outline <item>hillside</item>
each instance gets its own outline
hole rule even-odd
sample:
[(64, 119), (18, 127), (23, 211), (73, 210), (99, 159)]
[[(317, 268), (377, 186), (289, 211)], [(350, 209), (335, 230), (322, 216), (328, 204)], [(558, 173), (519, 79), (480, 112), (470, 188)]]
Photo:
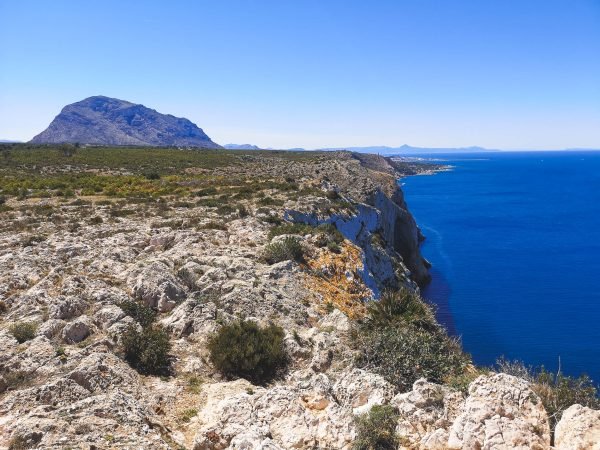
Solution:
[(78, 102), (65, 106), (60, 113), (51, 123), (47, 129), (33, 138), (30, 143), (45, 144), (70, 143), (126, 146), (174, 146), (208, 148), (220, 148), (199, 127), (187, 119), (163, 114), (139, 104), (102, 96), (94, 96)]

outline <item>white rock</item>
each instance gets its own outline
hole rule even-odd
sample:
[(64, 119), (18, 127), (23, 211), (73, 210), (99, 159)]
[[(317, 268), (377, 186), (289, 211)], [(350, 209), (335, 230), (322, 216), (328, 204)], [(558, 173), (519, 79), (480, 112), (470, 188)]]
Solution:
[(402, 439), (416, 446), (421, 445), (429, 449), (446, 448), (448, 440), (448, 431), (452, 423), (456, 418), (464, 401), (463, 394), (443, 386), (428, 382), (424, 379), (420, 379), (413, 384), (413, 388), (410, 392), (398, 394), (391, 400), (390, 404), (398, 409), (399, 417), (397, 432)]
[(558, 450), (600, 450), (600, 411), (596, 410), (577, 404), (571, 406), (563, 412), (561, 419), (558, 423), (555, 430), (555, 448)]
[(82, 316), (71, 322), (65, 325), (62, 332), (62, 339), (67, 343), (71, 344), (80, 342), (87, 338), (92, 332), (92, 324), (90, 319), (86, 316)]
[(333, 386), (333, 393), (340, 404), (351, 408), (354, 414), (361, 414), (369, 411), (372, 406), (385, 404), (394, 396), (394, 387), (381, 376), (367, 372), (361, 369), (353, 369), (343, 374)]
[(529, 387), (527, 381), (505, 374), (495, 374), (488, 376), (480, 376), (469, 386), (469, 395), (450, 431), (448, 447), (452, 449), (507, 449), (536, 450), (547, 449), (550, 444), (550, 435), (548, 418), (540, 399)]
[(133, 285), (133, 295), (137, 298), (141, 299), (149, 307), (156, 308), (163, 313), (172, 310), (178, 302), (182, 301), (186, 295), (185, 289), (171, 272), (170, 268), (165, 264), (159, 261), (155, 261), (148, 266), (142, 269), (129, 280)]

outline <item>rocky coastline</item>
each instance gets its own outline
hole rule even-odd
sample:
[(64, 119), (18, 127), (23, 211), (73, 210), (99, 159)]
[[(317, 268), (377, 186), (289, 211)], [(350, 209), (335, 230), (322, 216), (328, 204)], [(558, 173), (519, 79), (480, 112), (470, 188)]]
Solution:
[[(72, 196), (51, 195), (38, 198), (29, 184), (29, 194), (7, 195), (3, 202), (0, 246), (0, 449), (236, 449), (348, 449), (357, 448), (358, 420), (376, 407), (389, 406), (394, 409), (395, 448), (407, 449), (590, 449), (600, 441), (600, 411), (574, 404), (563, 413), (552, 438), (550, 417), (530, 381), (504, 373), (468, 371), (464, 387), (420, 378), (405, 392), (369, 366), (358, 364), (354, 342), (357, 326), (368, 318), (368, 306), (388, 290), (406, 290), (416, 295), (429, 278), (429, 264), (418, 251), (422, 236), (407, 206), (397, 179), (424, 170), (419, 166), (377, 156), (342, 152), (301, 155), (276, 153), (232, 153), (227, 160), (136, 178), (128, 168), (109, 168), (128, 180), (127, 186), (96, 191), (74, 184)], [(214, 368), (207, 345), (222, 326), (239, 320), (281, 326), (290, 362), (285, 374), (267, 383), (254, 384), (242, 378), (225, 377)], [(139, 373), (123, 358), (123, 338), (129, 326), (138, 326), (122, 305), (131, 300), (154, 310), (157, 325), (166, 331), (171, 346), (169, 373), (161, 377)], [(17, 170), (36, 180), (55, 169), (21, 163), (13, 153), (14, 165), (2, 168), (4, 193)], [(293, 240), (302, 246), (302, 258), (268, 262), (264, 251)], [(131, 192), (137, 184), (161, 193), (144, 202)], [(35, 324), (33, 334), (23, 341), (14, 333), (15, 324)], [(92, 167), (88, 159), (72, 172), (109, 169)], [(95, 150), (80, 150), (81, 159)]]

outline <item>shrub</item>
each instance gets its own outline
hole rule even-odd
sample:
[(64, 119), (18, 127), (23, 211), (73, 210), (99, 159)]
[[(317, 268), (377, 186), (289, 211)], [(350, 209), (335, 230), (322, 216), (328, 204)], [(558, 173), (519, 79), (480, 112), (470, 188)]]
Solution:
[(341, 248), (339, 244), (333, 241), (329, 241), (328, 243), (327, 241), (327, 249), (334, 253), (338, 254), (341, 253)]
[(248, 210), (244, 205), (241, 204), (237, 206), (238, 217), (242, 218), (246, 217), (250, 214)]
[(144, 177), (149, 180), (158, 180), (161, 178), (160, 174), (156, 171), (149, 171), (144, 174)]
[(288, 357), (284, 344), (284, 332), (282, 328), (273, 324), (263, 328), (252, 322), (241, 320), (221, 327), (217, 333), (210, 337), (208, 344), (211, 362), (226, 378), (244, 378), (256, 384), (263, 384), (269, 382), (284, 371), (288, 363)]
[(270, 244), (266, 246), (262, 256), (262, 259), (269, 264), (290, 260), (299, 261), (303, 261), (303, 249), (298, 239), (291, 237), (287, 237), (281, 241)]
[(416, 380), (423, 377), (433, 382), (442, 383), (446, 377), (463, 373), (470, 362), (469, 356), (463, 353), (457, 340), (449, 337), (443, 329), (427, 330), (411, 325), (389, 324), (378, 328), (368, 327), (362, 327), (354, 336), (358, 351), (357, 364), (362, 367), (380, 374), (389, 382), (393, 384), (402, 392), (409, 391)]
[(369, 412), (355, 418), (357, 436), (353, 446), (353, 450), (395, 450), (400, 443), (395, 431), (399, 415), (395, 407), (388, 405), (376, 405), (371, 408)]
[(379, 300), (370, 302), (367, 307), (368, 313), (367, 325), (376, 328), (389, 325), (398, 324), (410, 324), (422, 328), (431, 329), (438, 328), (432, 308), (423, 301), (417, 293), (406, 288), (402, 288), (398, 290), (388, 290), (383, 292)]
[(574, 404), (579, 404), (596, 409), (600, 408), (600, 401), (598, 397), (597, 387), (593, 383), (591, 379), (586, 375), (581, 375), (577, 378), (564, 375), (561, 373), (553, 374), (542, 368), (533, 385), (533, 389), (540, 397), (549, 417), (552, 430), (561, 418), (563, 413), (566, 409)]
[(278, 225), (282, 223), (282, 219), (275, 215), (272, 215), (270, 214), (261, 219), (264, 221), (264, 222), (276, 225)]
[(510, 361), (502, 358), (497, 361), (497, 367), (500, 372), (506, 373), (530, 381), (532, 389), (540, 398), (549, 417), (552, 432), (565, 410), (574, 404), (579, 404), (596, 409), (600, 408), (600, 400), (598, 396), (598, 389), (587, 375), (582, 375), (575, 377), (564, 375), (560, 371), (556, 374), (548, 372), (544, 367), (538, 368), (527, 366), (522, 361)]
[(302, 223), (283, 223), (272, 228), (269, 232), (268, 237), (271, 239), (276, 236), (290, 234), (302, 235), (311, 234), (315, 232), (315, 227)]
[(139, 372), (143, 374), (163, 375), (168, 373), (169, 369), (169, 354), (171, 347), (168, 335), (161, 327), (155, 326), (146, 327), (139, 331), (136, 325), (130, 325), (122, 336), (122, 344), (126, 361)]
[(13, 390), (21, 388), (28, 385), (31, 380), (32, 375), (25, 371), (19, 370), (14, 371), (10, 371), (3, 374), (4, 381), (6, 384), (6, 390)]
[(19, 343), (23, 343), (34, 338), (36, 334), (37, 330), (37, 324), (30, 322), (17, 322), (12, 324), (9, 331), (13, 336)]
[(195, 195), (199, 197), (203, 197), (212, 195), (216, 195), (218, 192), (216, 188), (212, 187), (208, 187), (200, 190), (195, 193)]
[(210, 221), (198, 227), (199, 230), (219, 230), (226, 231), (227, 227), (225, 223), (214, 221)]
[(340, 196), (338, 192), (334, 190), (331, 190), (326, 192), (326, 197), (331, 200), (336, 200), (340, 198)]
[(142, 327), (146, 327), (153, 323), (156, 317), (157, 313), (151, 308), (140, 302), (135, 301), (130, 299), (128, 299), (117, 305), (122, 309), (124, 313), (136, 320)]

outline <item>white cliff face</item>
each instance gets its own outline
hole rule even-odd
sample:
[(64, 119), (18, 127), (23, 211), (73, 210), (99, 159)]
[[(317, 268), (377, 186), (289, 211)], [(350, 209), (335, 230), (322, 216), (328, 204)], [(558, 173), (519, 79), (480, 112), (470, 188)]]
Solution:
[(360, 276), (377, 298), (384, 288), (399, 287), (402, 283), (416, 289), (416, 284), (423, 284), (429, 281), (428, 264), (420, 254), (419, 245), (419, 231), (413, 218), (407, 210), (384, 194), (380, 189), (370, 196), (368, 203), (356, 204), (355, 211), (321, 217), (317, 211), (307, 211), (306, 204), (301, 210), (287, 209), (286, 215), (291, 221), (316, 225), (324, 223), (331, 223), (348, 239), (363, 250), (363, 270)]

